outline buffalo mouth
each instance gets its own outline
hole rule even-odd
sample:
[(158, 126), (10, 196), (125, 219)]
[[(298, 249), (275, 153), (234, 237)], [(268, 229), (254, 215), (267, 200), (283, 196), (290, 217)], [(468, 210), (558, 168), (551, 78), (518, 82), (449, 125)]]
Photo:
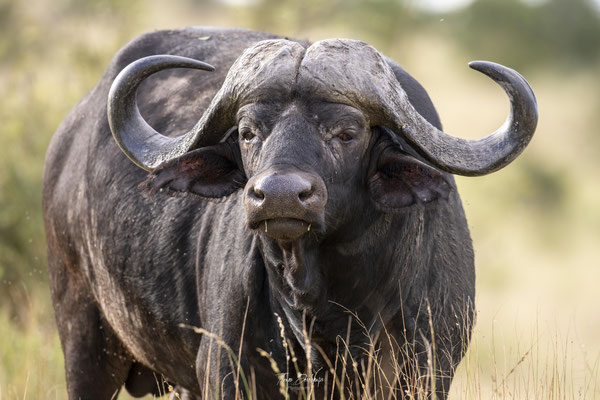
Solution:
[(266, 219), (258, 222), (254, 228), (264, 233), (271, 238), (282, 241), (292, 241), (311, 231), (312, 224), (304, 220), (293, 218), (274, 218), (272, 219)]

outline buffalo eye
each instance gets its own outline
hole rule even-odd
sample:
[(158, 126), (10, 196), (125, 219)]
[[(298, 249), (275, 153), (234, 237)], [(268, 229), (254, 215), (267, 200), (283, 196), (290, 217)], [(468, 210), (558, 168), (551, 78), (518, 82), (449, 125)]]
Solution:
[(254, 134), (250, 128), (245, 127), (245, 128), (240, 129), (239, 133), (241, 138), (244, 142), (249, 143), (255, 138), (257, 137), (256, 134)]
[(352, 135), (353, 132), (349, 130), (343, 130), (336, 135), (337, 138), (344, 143), (346, 143), (351, 142), (354, 138)]

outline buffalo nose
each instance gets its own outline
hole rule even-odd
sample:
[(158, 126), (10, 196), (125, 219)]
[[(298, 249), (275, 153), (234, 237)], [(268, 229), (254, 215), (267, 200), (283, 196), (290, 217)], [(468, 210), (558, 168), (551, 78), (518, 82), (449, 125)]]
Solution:
[(258, 177), (249, 190), (249, 194), (258, 205), (265, 203), (287, 207), (301, 206), (306, 207), (315, 193), (315, 189), (310, 180), (303, 176), (298, 174), (283, 174), (274, 173)]
[(249, 226), (253, 229), (260, 227), (271, 237), (290, 239), (308, 230), (315, 224), (319, 225), (323, 222), (325, 206), (327, 199), (327, 190), (323, 181), (318, 174), (301, 171), (294, 168), (280, 168), (271, 169), (252, 177), (248, 182), (244, 194), (244, 205)]

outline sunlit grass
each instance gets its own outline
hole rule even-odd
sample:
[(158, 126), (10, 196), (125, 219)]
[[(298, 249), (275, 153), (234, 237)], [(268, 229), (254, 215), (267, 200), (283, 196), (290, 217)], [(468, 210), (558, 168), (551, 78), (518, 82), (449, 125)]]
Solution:
[[(450, 399), (593, 399), (600, 398), (600, 352), (590, 347), (580, 336), (581, 324), (575, 321), (565, 324), (559, 324), (548, 310), (537, 304), (533, 315), (517, 315), (518, 310), (503, 308), (484, 315), (480, 314), (468, 352), (458, 369), (450, 393)], [(0, 336), (2, 343), (0, 350), (0, 399), (66, 399), (66, 392), (63, 368), (63, 359), (51, 312), (44, 302), (34, 300), (23, 308), (23, 313), (16, 317), (4, 312), (0, 313)], [(379, 367), (372, 347), (366, 360), (371, 364), (368, 374), (358, 383), (374, 393), (377, 384), (385, 386), (385, 381), (376, 375)], [(248, 378), (246, 385), (240, 385), (240, 393), (256, 394), (253, 384), (251, 371), (237, 371), (237, 349), (230, 349), (232, 371)], [(298, 355), (291, 353), (287, 365), (273, 365), (273, 373), (289, 372), (291, 377), (307, 371), (298, 371), (294, 360)], [(324, 388), (320, 385), (305, 388), (305, 398), (309, 399)], [(340, 378), (330, 376), (328, 385), (356, 384)], [(225, 346), (218, 337), (202, 330), (197, 331), (219, 344)], [(288, 387), (282, 385), (281, 390), (289, 398), (293, 398)], [(423, 390), (415, 392), (413, 399), (423, 399)], [(118, 399), (132, 399), (123, 389)], [(282, 329), (282, 341), (289, 344), (286, 332)], [(344, 356), (342, 339), (340, 347), (340, 359)], [(348, 359), (347, 368), (357, 367)], [(360, 399), (368, 399), (375, 397), (364, 395)], [(332, 365), (341, 360), (333, 360)]]
[(522, 399), (593, 399), (600, 398), (600, 354), (598, 350), (590, 351), (578, 335), (579, 327), (573, 322), (559, 325), (557, 321), (548, 320), (547, 310), (538, 310), (539, 314), (533, 316), (529, 324), (524, 324), (514, 310), (503, 309), (479, 321), (468, 353), (458, 369), (453, 385), (450, 398), (485, 399), (507, 398)]
[(27, 304), (22, 304), (12, 316), (6, 307), (0, 307), (0, 399), (66, 399), (64, 376), (63, 357), (54, 322), (53, 313), (46, 290), (30, 298)]

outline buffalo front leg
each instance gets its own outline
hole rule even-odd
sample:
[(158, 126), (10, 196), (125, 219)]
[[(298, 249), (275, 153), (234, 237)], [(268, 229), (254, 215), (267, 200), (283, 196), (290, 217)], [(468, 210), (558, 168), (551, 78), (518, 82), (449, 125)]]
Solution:
[(219, 336), (215, 336), (211, 333), (206, 333), (202, 338), (196, 361), (197, 378), (204, 398), (219, 398), (230, 399), (239, 398), (241, 384), (238, 376), (236, 386), (237, 367), (229, 351), (233, 351), (229, 345), (225, 344)]
[(63, 320), (58, 324), (65, 361), (66, 379), (69, 399), (114, 399), (127, 378), (131, 362), (128, 354), (111, 330), (102, 320), (95, 306), (78, 304), (76, 314), (70, 314), (68, 319), (58, 315), (56, 320)]
[(55, 315), (65, 361), (66, 382), (69, 399), (111, 399), (116, 398), (121, 387), (127, 378), (131, 363), (131, 358), (120, 341), (105, 321), (92, 298), (90, 291), (82, 281), (73, 279), (76, 275), (73, 270), (62, 269), (49, 257), (49, 266)]
[(403, 328), (395, 333), (400, 339), (400, 346), (396, 347), (396, 358), (401, 367), (398, 374), (401, 392), (408, 398), (426, 398), (442, 400), (447, 398), (456, 368), (465, 354), (470, 338), (474, 315), (471, 301), (466, 301), (459, 309), (466, 311), (457, 312), (453, 310), (444, 314), (433, 314), (425, 313), (404, 319), (407, 325), (397, 324)]

